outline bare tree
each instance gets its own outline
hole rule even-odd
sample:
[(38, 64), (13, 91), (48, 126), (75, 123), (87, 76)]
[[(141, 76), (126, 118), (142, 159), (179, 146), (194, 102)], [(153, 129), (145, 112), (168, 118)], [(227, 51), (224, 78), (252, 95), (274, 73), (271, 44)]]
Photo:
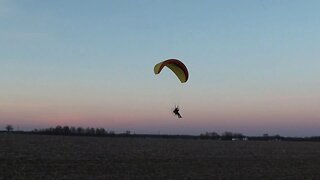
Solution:
[(8, 131), (6, 132), (10, 132), (14, 130), (12, 129), (14, 129), (12, 125), (8, 125), (4, 128)]
[(85, 132), (84, 128), (80, 127), (79, 126), (76, 130), (77, 134), (80, 135), (84, 134)]
[(63, 134), (63, 130), (62, 126), (58, 125), (57, 125), (54, 131), (55, 131), (54, 134)]
[(105, 135), (106, 133), (105, 129), (103, 128), (96, 128), (95, 133), (96, 131), (96, 135), (101, 136)]
[(76, 134), (77, 132), (75, 127), (71, 126), (70, 129), (70, 134)]
[(222, 140), (232, 140), (233, 136), (233, 133), (231, 132), (225, 131), (227, 132), (224, 132), (221, 136)]
[(70, 135), (70, 128), (68, 126), (64, 126), (63, 129), (63, 134), (66, 135)]
[(218, 133), (214, 132), (205, 132), (204, 134), (200, 134), (200, 138), (203, 139), (219, 139), (220, 137), (220, 135)]

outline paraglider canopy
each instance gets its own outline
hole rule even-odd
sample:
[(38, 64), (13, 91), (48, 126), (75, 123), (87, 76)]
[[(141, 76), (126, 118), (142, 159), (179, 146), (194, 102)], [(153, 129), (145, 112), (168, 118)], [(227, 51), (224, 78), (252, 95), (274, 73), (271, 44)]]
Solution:
[(182, 83), (183, 83), (187, 82), (189, 74), (187, 68), (180, 60), (176, 59), (169, 59), (155, 65), (154, 69), (154, 73), (157, 74), (159, 74), (165, 66), (172, 70)]

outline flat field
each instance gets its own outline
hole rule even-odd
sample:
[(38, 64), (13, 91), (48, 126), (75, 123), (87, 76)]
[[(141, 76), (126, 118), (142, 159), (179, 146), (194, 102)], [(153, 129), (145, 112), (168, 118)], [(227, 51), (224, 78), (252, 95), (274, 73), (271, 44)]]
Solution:
[(101, 137), (55, 136), (18, 134), (0, 134), (0, 179), (125, 179), (238, 179), (309, 179), (320, 179), (320, 142), (284, 142), (266, 141), (262, 142), (248, 141), (224, 141), (184, 139), (139, 138)]

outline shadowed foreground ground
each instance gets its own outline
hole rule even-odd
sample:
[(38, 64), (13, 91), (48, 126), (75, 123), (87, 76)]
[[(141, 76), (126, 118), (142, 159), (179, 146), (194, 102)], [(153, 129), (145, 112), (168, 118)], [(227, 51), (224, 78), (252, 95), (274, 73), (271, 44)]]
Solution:
[(320, 179), (320, 143), (314, 142), (263, 142), (239, 141), (235, 142), (204, 140), (178, 139), (154, 139), (132, 138), (83, 137), (30, 135), (0, 134), (0, 179)]

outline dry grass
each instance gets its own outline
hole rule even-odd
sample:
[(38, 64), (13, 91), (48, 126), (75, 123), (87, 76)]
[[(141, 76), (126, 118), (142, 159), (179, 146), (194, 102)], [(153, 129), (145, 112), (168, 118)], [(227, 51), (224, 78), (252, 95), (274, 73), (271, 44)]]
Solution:
[(154, 139), (132, 138), (110, 138), (88, 137), (77, 137), (30, 135), (0, 134), (0, 179), (238, 179), (320, 179), (320, 143), (312, 142), (243, 142), (239, 141), (235, 142), (204, 140), (176, 139)]

